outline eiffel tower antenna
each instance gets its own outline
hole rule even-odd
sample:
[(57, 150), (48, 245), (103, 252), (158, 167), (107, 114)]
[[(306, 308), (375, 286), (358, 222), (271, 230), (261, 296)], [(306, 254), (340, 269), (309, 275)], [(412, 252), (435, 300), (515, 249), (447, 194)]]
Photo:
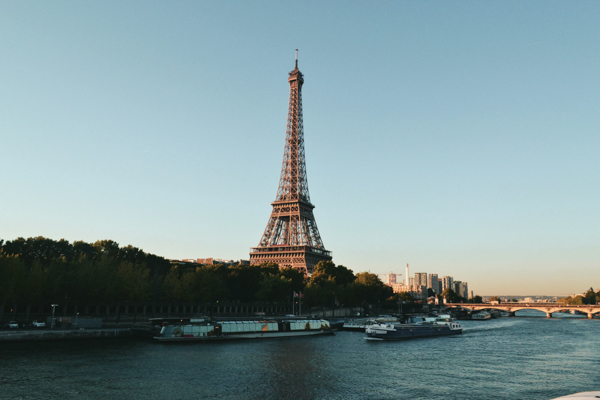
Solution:
[(331, 252), (326, 250), (319, 234), (313, 212), (314, 206), (310, 200), (306, 174), (302, 106), (302, 88), (304, 81), (303, 75), (298, 68), (297, 48), (295, 68), (289, 75), (290, 92), (284, 153), (278, 189), (275, 201), (271, 203), (273, 207), (267, 226), (259, 243), (258, 247), (251, 248), (250, 257), (250, 263), (254, 265), (266, 262), (273, 262), (278, 264), (282, 267), (294, 267), (308, 274), (312, 273), (313, 268), (318, 262), (332, 260)]

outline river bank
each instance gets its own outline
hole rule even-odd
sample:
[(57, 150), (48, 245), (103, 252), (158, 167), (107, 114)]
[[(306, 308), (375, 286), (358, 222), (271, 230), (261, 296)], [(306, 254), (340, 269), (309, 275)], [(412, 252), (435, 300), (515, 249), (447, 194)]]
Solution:
[(103, 328), (101, 329), (76, 329), (54, 330), (49, 329), (4, 331), (0, 331), (0, 343), (5, 342), (28, 341), (45, 341), (68, 340), (77, 340), (94, 339), (113, 338), (134, 337), (134, 331), (130, 328)]

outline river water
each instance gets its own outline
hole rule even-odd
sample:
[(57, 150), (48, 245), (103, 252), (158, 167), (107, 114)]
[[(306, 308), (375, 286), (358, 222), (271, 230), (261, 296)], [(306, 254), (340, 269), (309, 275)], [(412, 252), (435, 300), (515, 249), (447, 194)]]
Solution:
[(335, 336), (226, 343), (162, 344), (147, 341), (116, 339), (72, 342), (0, 343), (0, 399), (339, 399), (437, 399), (476, 400), (505, 399), (545, 400), (575, 392), (600, 390), (600, 321), (574, 318), (526, 318), (519, 317), (482, 321), (461, 321), (465, 331), (462, 335), (395, 342), (365, 342), (363, 332), (338, 332)]

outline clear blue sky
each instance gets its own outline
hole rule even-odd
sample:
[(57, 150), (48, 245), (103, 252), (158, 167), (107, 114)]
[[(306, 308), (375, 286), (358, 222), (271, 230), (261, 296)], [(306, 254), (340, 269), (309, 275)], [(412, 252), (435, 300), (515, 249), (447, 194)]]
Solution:
[(275, 198), (283, 153), (288, 94), (287, 73), (293, 69), (295, 48), (299, 49), (299, 67), (305, 75), (303, 98), (308, 181), (320, 234), (337, 263), (359, 271), (403, 273), (407, 262), (413, 272), (432, 272), (468, 282), (471, 289), (480, 294), (568, 294), (600, 286), (600, 1), (473, 1), (289, 2), (201, 1), (155, 2), (1, 1), (0, 6), (0, 142), (1, 146), (0, 239), (41, 236), (72, 241), (109, 239), (169, 258), (248, 258), (249, 248), (258, 244)]

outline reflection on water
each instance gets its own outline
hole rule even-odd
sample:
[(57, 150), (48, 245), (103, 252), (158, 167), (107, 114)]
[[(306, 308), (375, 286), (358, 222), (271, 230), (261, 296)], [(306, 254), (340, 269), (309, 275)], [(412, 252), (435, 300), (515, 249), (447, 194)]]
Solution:
[(568, 318), (505, 318), (488, 321), (464, 321), (464, 334), (454, 337), (431, 338), (397, 342), (366, 342), (362, 333), (340, 332), (335, 336), (231, 343), (162, 344), (147, 341), (119, 340), (0, 344), (0, 398), (17, 399), (103, 399), (111, 398), (150, 399), (422, 399), (466, 400), (471, 399), (530, 399), (545, 400), (570, 393), (600, 389), (600, 349), (598, 335), (600, 320)]
[[(520, 310), (515, 312), (515, 316), (520, 317), (534, 317), (547, 318), (546, 313), (542, 311), (533, 309), (529, 310)], [(588, 318), (586, 314), (579, 314), (577, 313), (573, 314), (569, 311), (563, 311), (557, 312), (552, 313), (552, 318)]]
[[(277, 398), (293, 398), (294, 394), (303, 393), (307, 387), (310, 387), (311, 377), (320, 376), (321, 363), (317, 351), (314, 346), (314, 338), (303, 338), (299, 341), (289, 340), (278, 340), (273, 343), (273, 351), (269, 352), (268, 362), (265, 366), (270, 373), (267, 372), (264, 387), (268, 389), (266, 395), (271, 395)], [(293, 380), (288, 379), (289, 376), (294, 376)]]

